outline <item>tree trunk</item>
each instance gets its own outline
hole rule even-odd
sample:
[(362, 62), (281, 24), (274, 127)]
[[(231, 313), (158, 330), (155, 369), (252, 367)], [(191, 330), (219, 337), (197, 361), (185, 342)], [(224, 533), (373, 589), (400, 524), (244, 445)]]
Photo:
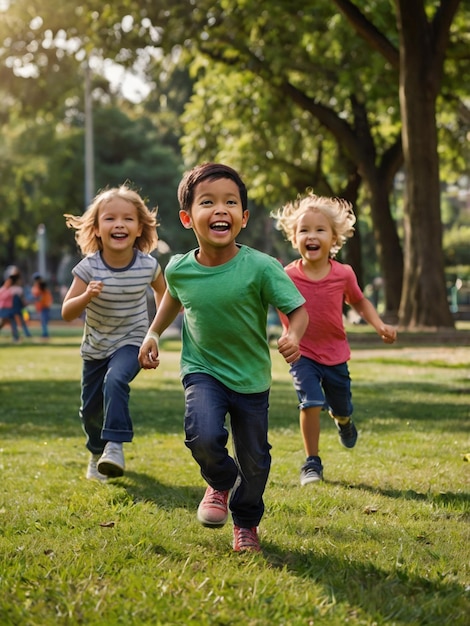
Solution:
[(384, 318), (390, 323), (397, 323), (402, 288), (403, 270), (403, 255), (396, 225), (390, 210), (390, 193), (393, 179), (402, 163), (401, 141), (398, 139), (393, 143), (378, 156), (371, 130), (365, 104), (353, 94), (351, 98), (354, 115), (354, 129), (357, 143), (361, 147), (356, 151), (358, 171), (368, 187), (376, 251), (382, 273), (385, 308)]
[(373, 221), (373, 229), (376, 242), (376, 248), (383, 274), (383, 289), (385, 304), (384, 318), (388, 323), (397, 324), (403, 277), (403, 254), (395, 223), (390, 210), (390, 189), (383, 176), (374, 168), (367, 181), (371, 194), (371, 210)]
[(396, 0), (398, 9), (398, 26), (400, 37), (400, 102), (402, 121), (402, 136), (406, 178), (404, 216), (404, 280), (399, 317), (400, 325), (410, 328), (417, 327), (454, 327), (454, 322), (448, 305), (445, 280), (440, 203), (439, 164), (437, 146), (436, 113), (435, 108), (438, 89), (432, 42), (432, 31), (427, 22), (422, 2), (417, 0)]

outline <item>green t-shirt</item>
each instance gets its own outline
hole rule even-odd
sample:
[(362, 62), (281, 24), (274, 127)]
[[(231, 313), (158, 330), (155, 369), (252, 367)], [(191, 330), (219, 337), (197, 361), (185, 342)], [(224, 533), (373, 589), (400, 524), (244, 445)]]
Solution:
[(227, 263), (212, 268), (197, 263), (195, 250), (183, 255), (175, 255), (166, 267), (166, 277), (169, 293), (181, 302), (184, 308), (182, 335), (181, 376), (191, 373), (206, 373), (216, 378), (229, 388), (240, 393), (256, 393), (265, 391), (271, 386), (271, 362), (266, 330), (268, 308), (269, 304), (287, 314), (302, 305), (305, 300), (277, 260), (242, 244), (237, 255)]

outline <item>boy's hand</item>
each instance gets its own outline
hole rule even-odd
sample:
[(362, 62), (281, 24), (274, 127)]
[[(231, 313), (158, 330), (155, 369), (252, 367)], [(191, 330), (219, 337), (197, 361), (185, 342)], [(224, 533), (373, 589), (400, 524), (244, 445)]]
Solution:
[(156, 369), (160, 363), (158, 358), (159, 354), (157, 343), (154, 339), (148, 338), (144, 340), (139, 351), (138, 358), (140, 366), (144, 369)]
[(294, 340), (288, 334), (281, 336), (278, 340), (278, 350), (284, 358), (289, 365), (299, 359), (301, 355), (300, 354), (298, 342)]
[(383, 325), (379, 330), (378, 334), (379, 334), (384, 343), (391, 344), (396, 341), (397, 333), (396, 329), (394, 327), (387, 325)]

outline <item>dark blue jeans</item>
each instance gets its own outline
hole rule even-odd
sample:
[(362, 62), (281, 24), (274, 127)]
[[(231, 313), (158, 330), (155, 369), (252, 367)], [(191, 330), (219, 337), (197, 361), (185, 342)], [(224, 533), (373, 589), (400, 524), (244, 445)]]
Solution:
[(133, 427), (129, 411), (129, 400), (130, 388), (129, 384), (135, 377), (139, 371), (138, 354), (139, 348), (135, 346), (124, 346), (116, 351), (113, 355), (105, 359), (83, 361), (80, 418), (87, 437), (86, 447), (94, 454), (101, 454), (107, 441), (122, 442), (131, 442), (133, 437)]
[(31, 337), (31, 334), (23, 314), (24, 304), (20, 296), (15, 295), (13, 299), (13, 314), (15, 321), (19, 322), (24, 333), (25, 337)]
[(50, 314), (50, 310), (49, 308), (45, 308), (40, 311), (41, 333), (41, 337), (45, 338), (49, 337), (48, 324), (49, 324)]
[[(208, 484), (217, 490), (228, 490), (233, 488), (229, 504), (234, 523), (242, 527), (258, 526), (264, 512), (263, 496), (271, 465), (270, 445), (268, 441), (268, 424), (269, 390), (261, 393), (249, 394), (241, 394), (229, 389), (216, 379), (209, 375), (201, 373), (187, 374), (183, 380), (186, 404), (185, 415), (185, 444), (191, 451), (193, 457), (200, 466), (201, 474)], [(229, 433), (225, 425), (227, 413), (230, 417), (230, 423), (234, 453), (233, 458), (228, 454), (227, 445)]]

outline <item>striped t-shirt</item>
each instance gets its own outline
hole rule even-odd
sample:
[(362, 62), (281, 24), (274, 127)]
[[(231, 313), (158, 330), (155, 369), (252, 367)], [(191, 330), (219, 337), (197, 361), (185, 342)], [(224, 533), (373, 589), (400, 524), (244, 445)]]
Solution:
[(84, 360), (102, 359), (107, 358), (124, 345), (140, 346), (149, 327), (147, 300), (147, 293), (150, 283), (154, 282), (162, 270), (155, 258), (136, 249), (133, 259), (126, 268), (111, 268), (103, 260), (100, 251), (84, 258), (73, 268), (72, 273), (87, 284), (92, 280), (102, 281), (104, 286), (99, 296), (92, 299), (86, 308), (86, 316), (80, 354)]

